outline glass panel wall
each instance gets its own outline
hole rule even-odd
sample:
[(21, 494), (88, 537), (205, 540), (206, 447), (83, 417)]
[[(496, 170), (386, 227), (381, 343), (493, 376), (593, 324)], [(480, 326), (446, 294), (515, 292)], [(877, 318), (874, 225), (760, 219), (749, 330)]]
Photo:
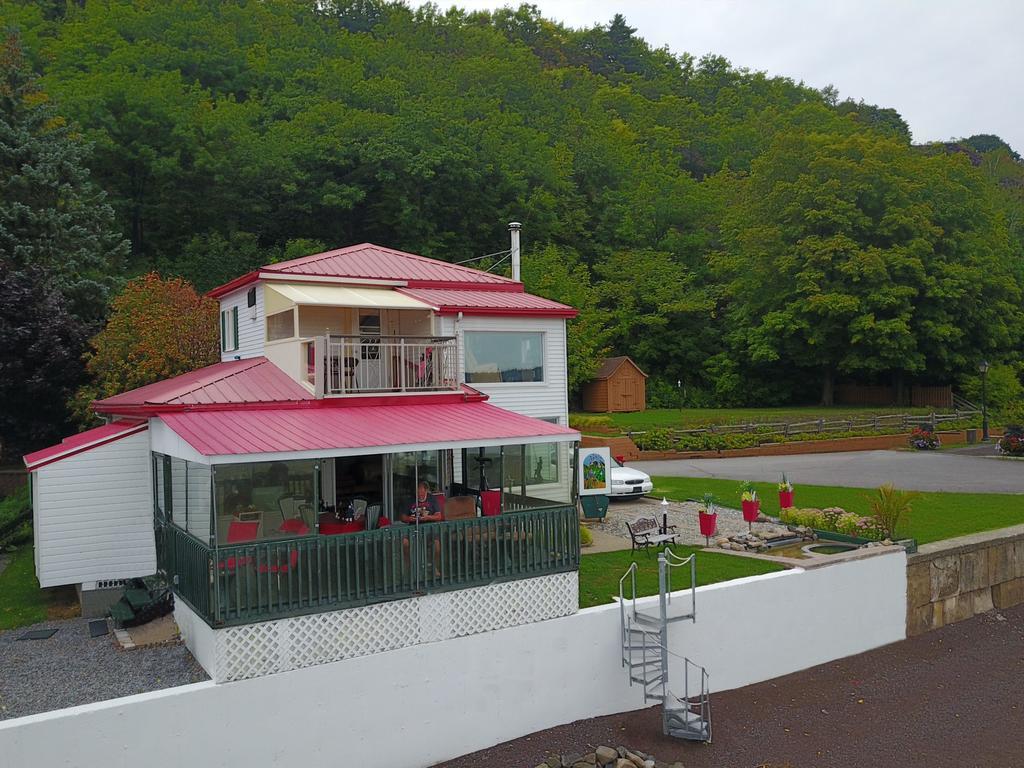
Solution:
[(214, 492), (217, 515), (217, 541), (222, 544), (244, 542), (313, 534), (316, 525), (315, 460), (296, 460), (223, 465), (214, 467)]
[(572, 475), (570, 466), (573, 442), (558, 443), (520, 444), (474, 449), (464, 449), (461, 456), (462, 482), (473, 491), (502, 489), (502, 511), (513, 511), (531, 507), (572, 503)]
[(391, 496), (394, 519), (399, 520), (415, 506), (418, 500), (418, 484), (425, 484), (428, 494), (444, 493), (442, 471), (441, 452), (434, 450), (396, 453), (390, 456), (391, 472)]
[(191, 462), (179, 458), (153, 453), (154, 482), (154, 506), (158, 520), (172, 524), (204, 541), (211, 541), (210, 517), (211, 495), (211, 470), (209, 466)]

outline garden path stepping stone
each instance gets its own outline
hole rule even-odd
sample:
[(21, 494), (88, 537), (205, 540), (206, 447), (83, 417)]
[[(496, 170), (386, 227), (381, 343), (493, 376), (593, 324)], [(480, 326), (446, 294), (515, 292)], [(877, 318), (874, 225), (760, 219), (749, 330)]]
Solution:
[(90, 638), (94, 638), (106, 635), (109, 633), (109, 628), (106, 619), (100, 619), (96, 620), (89, 621), (89, 626)]
[(48, 639), (54, 635), (59, 630), (55, 629), (40, 629), (38, 630), (32, 630), (20, 636), (17, 640), (43, 640)]

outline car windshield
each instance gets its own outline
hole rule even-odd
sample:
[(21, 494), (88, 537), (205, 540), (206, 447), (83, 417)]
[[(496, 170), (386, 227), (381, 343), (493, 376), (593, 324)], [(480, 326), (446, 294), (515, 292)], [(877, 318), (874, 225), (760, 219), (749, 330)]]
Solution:
[(620, 462), (618, 458), (612, 455), (611, 459), (613, 466), (618, 467), (624, 467), (624, 463)]

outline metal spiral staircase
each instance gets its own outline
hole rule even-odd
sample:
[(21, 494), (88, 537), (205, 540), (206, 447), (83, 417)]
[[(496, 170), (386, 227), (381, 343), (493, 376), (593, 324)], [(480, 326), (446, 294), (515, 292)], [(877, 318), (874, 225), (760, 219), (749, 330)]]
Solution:
[[(643, 687), (645, 701), (659, 701), (662, 705), (664, 734), (678, 738), (709, 742), (711, 738), (711, 717), (708, 675), (704, 668), (668, 650), (668, 629), (670, 623), (695, 619), (696, 555), (681, 559), (667, 547), (659, 555), (659, 611), (657, 616), (636, 609), (636, 562), (632, 563), (620, 580), (619, 598), (621, 626), (622, 666), (628, 670), (631, 685), (638, 684)], [(689, 565), (690, 573), (690, 604), (688, 613), (671, 615), (671, 570)], [(677, 696), (669, 690), (669, 655), (682, 658), (684, 688), (681, 696)], [(691, 696), (691, 671), (694, 682)], [(631, 593), (626, 594), (627, 579)]]

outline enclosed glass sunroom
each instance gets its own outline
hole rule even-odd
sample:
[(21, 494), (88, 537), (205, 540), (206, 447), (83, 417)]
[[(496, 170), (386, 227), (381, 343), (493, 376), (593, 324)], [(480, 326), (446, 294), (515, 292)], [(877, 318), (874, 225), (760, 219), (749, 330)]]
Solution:
[[(177, 595), (211, 626), (242, 624), (294, 615), (340, 609), (422, 594), (576, 570), (579, 550), (574, 474), (577, 433), (479, 403), (469, 417), (507, 414), (500, 426), (477, 424), (478, 438), (458, 439), (442, 419), (425, 428), (441, 438), (434, 442), (282, 452), (206, 453), (188, 449), (220, 450), (224, 447), (207, 445), (171, 418), (153, 431), (154, 510), (159, 568), (172, 580)], [(423, 523), (415, 511), (428, 508), (436, 512)], [(486, 438), (487, 432), (521, 435)], [(360, 418), (370, 416), (363, 408), (353, 408)]]

